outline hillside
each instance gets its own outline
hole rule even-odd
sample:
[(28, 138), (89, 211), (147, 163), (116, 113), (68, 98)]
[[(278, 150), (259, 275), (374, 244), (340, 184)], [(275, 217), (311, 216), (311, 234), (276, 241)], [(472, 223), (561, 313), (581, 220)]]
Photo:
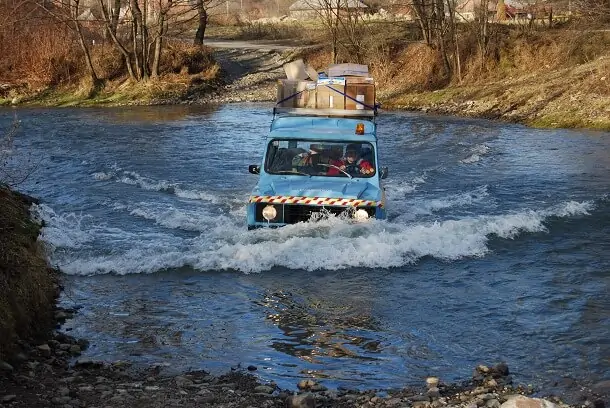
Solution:
[[(379, 25), (369, 27), (362, 45), (363, 56), (378, 84), (377, 98), (385, 109), (401, 109), (511, 121), (539, 127), (610, 129), (610, 34), (607, 30), (575, 29), (570, 26), (526, 31), (521, 27), (497, 26), (487, 57), (480, 58), (475, 40), (466, 31), (460, 41), (461, 74), (443, 72), (437, 50), (419, 40), (413, 41), (413, 27), (407, 29), (399, 24)], [(26, 82), (9, 88), (0, 86), (0, 105), (66, 106), (168, 104), (190, 104), (274, 101), (276, 94), (276, 80), (284, 77), (282, 64), (300, 58), (318, 70), (323, 70), (332, 60), (326, 32), (320, 26), (308, 27), (293, 22), (281, 25), (222, 27), (222, 31), (212, 29), (203, 49), (174, 44), (168, 47), (165, 63), (169, 71), (158, 78), (143, 82), (134, 82), (125, 76), (114, 76), (102, 80), (103, 86), (93, 90), (85, 86), (82, 78), (43, 87)], [(346, 47), (338, 56), (341, 61), (351, 62), (353, 58)]]
[(418, 110), (447, 114), (498, 119), (523, 123), (537, 127), (610, 129), (610, 55), (599, 57), (593, 61), (578, 65), (506, 78), (500, 80), (462, 86), (458, 85), (427, 92), (408, 92), (392, 96), (388, 89), (381, 89), (381, 100), (385, 102), (384, 107), (401, 109)]

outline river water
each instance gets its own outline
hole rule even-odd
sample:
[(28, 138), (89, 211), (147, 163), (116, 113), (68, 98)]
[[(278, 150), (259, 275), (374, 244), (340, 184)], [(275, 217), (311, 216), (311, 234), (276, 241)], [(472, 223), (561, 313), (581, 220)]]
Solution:
[(610, 134), (602, 132), (530, 129), (519, 125), (407, 113), (384, 112), (379, 118), (380, 158), (391, 170), (386, 184), (389, 220), (353, 225), (336, 218), (272, 230), (246, 231), (245, 203), (257, 177), (246, 172), (248, 164), (258, 163), (271, 118), (271, 105), (239, 104), (210, 107), (148, 107), (101, 109), (25, 109), (0, 111), (0, 125), (6, 130), (16, 113), (21, 125), (11, 163), (30, 173), (19, 189), (42, 199), (32, 212), (45, 222), (42, 239), (48, 247), (50, 260), (66, 274), (62, 305), (83, 307), (63, 328), (92, 342), (85, 357), (163, 365), (168, 370), (204, 369), (216, 373), (254, 364), (257, 376), (293, 390), (299, 379), (313, 377), (328, 386), (366, 389), (421, 385), (426, 375), (439, 375), (445, 382), (468, 379), (475, 365), (507, 362), (516, 381), (549, 388), (564, 375), (586, 384), (610, 379)]

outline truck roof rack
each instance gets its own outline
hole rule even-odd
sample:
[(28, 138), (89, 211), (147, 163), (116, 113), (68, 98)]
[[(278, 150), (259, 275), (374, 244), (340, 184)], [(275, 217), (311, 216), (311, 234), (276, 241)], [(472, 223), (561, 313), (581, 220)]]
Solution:
[(375, 117), (377, 114), (377, 110), (355, 110), (337, 109), (329, 108), (325, 109), (307, 108), (296, 108), (274, 107), (273, 112), (274, 116), (278, 114), (305, 116), (339, 117), (362, 118), (370, 119)]

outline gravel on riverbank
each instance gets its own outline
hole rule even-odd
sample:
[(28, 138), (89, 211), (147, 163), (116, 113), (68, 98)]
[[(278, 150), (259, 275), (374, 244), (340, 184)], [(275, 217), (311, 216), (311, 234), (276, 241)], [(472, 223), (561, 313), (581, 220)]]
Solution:
[[(479, 366), (474, 369), (472, 378), (461, 384), (445, 384), (438, 377), (427, 377), (421, 386), (390, 390), (369, 390), (363, 391), (343, 389), (329, 390), (314, 379), (302, 380), (291, 390), (282, 390), (272, 383), (261, 382), (256, 377), (256, 367), (241, 368), (220, 376), (213, 376), (203, 371), (195, 371), (174, 375), (166, 375), (163, 364), (136, 368), (126, 361), (101, 362), (79, 357), (88, 344), (85, 340), (77, 340), (56, 330), (49, 339), (38, 344), (20, 343), (21, 351), (13, 356), (11, 364), (0, 360), (0, 407), (22, 408), (51, 407), (72, 408), (87, 407), (96, 408), (119, 407), (181, 408), (198, 407), (260, 407), (264, 408), (283, 407), (301, 408), (326, 407), (385, 407), (440, 408), (444, 407), (475, 408), (564, 408), (575, 406), (590, 408), (604, 408), (604, 400), (590, 391), (581, 396), (580, 403), (569, 405), (552, 396), (544, 399), (532, 397), (533, 388), (513, 385), (509, 367), (502, 362), (493, 366)], [(61, 321), (73, 314), (75, 310), (56, 310), (55, 315)]]

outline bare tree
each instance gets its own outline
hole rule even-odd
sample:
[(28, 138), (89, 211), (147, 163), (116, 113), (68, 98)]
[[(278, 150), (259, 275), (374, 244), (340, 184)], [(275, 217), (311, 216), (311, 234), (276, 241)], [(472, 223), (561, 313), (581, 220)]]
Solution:
[(116, 35), (121, 15), (121, 0), (114, 0), (114, 7), (110, 10), (108, 10), (110, 14), (110, 25), (109, 29), (112, 33)]
[(366, 25), (363, 16), (362, 8), (357, 4), (353, 4), (351, 8), (346, 0), (345, 5), (345, 9), (340, 11), (338, 20), (340, 24), (341, 31), (339, 40), (342, 46), (347, 50), (348, 54), (356, 57), (356, 62), (360, 64), (365, 64), (365, 41), (367, 37), (366, 32)]
[(570, 13), (575, 12), (592, 20), (595, 20), (606, 24), (610, 24), (610, 0), (573, 0), (570, 5), (571, 6)]
[(428, 45), (432, 45), (433, 41), (432, 23), (434, 14), (434, 0), (413, 0), (412, 6), (414, 11), (424, 40)]
[(15, 115), (11, 125), (7, 131), (0, 135), (0, 186), (14, 187), (19, 185), (26, 181), (29, 176), (34, 172), (38, 165), (30, 157), (26, 160), (20, 160), (18, 164), (13, 163), (15, 145), (14, 140), (20, 128), (20, 122)]
[(80, 23), (78, 19), (80, 14), (80, 0), (72, 0), (71, 5), (72, 23), (78, 35), (79, 43), (83, 52), (90, 77), (91, 80), (94, 87), (98, 84), (99, 80), (94, 68), (93, 65), (90, 54)]
[(305, 2), (311, 10), (315, 12), (330, 35), (331, 47), (331, 57), (332, 63), (337, 63), (338, 56), (338, 52), (340, 24), (340, 14), (342, 8), (346, 8), (348, 0), (305, 0)]
[(457, 20), (457, 0), (445, 0), (448, 18), (448, 36), (449, 40), (452, 44), (452, 50), (453, 58), (452, 71), (457, 77), (459, 83), (462, 79), (462, 72), (459, 42), (459, 36)]
[(156, 22), (156, 34), (153, 40), (154, 44), (154, 51), (152, 67), (151, 74), (152, 77), (159, 77), (159, 67), (161, 56), (162, 47), (163, 41), (163, 37), (167, 30), (167, 16), (173, 5), (173, 0), (166, 0), (165, 4), (162, 4), (159, 0), (159, 10)]
[(129, 50), (123, 43), (119, 38), (117, 34), (117, 29), (113, 27), (113, 20), (108, 9), (106, 7), (103, 0), (98, 0), (98, 3), (102, 12), (105, 25), (108, 34), (111, 38), (115, 46), (123, 56), (130, 78), (137, 81), (140, 77), (137, 77), (132, 64), (133, 64), (134, 53)]

